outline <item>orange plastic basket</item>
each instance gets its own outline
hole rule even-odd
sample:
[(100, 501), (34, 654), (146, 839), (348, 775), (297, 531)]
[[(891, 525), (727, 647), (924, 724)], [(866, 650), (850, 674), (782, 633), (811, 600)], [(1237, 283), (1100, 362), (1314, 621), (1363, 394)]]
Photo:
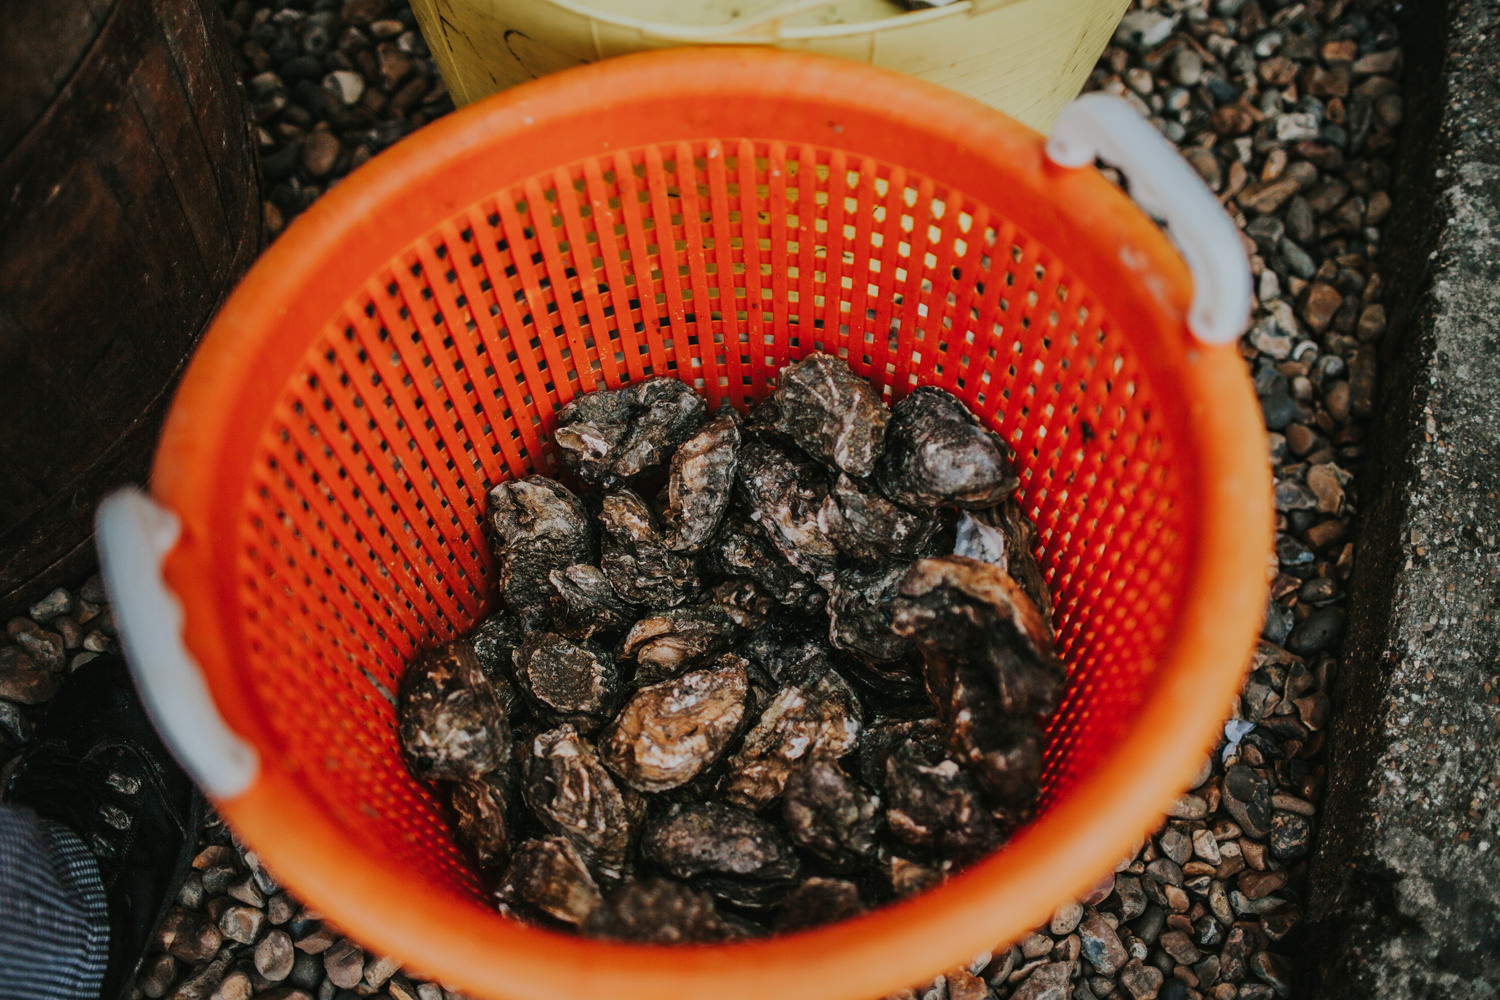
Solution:
[[(154, 719), (235, 830), (288, 886), (350, 935), (466, 992), (496, 1000), (693, 997), (864, 1000), (923, 979), (1023, 933), (1126, 856), (1198, 767), (1234, 694), (1264, 607), (1271, 491), (1258, 408), (1235, 348), (1202, 344), (1189, 333), (1190, 271), (1158, 228), (1098, 171), (1051, 164), (1041, 136), (970, 100), (866, 66), (765, 50), (719, 50), (633, 55), (531, 83), (453, 114), (362, 167), (299, 219), (246, 277), (204, 340), (177, 397), (157, 455), (150, 497), (115, 497), (100, 516), (104, 561), (124, 639)], [(397, 753), (390, 693), (412, 652), (467, 630), (492, 604), (493, 561), (480, 526), (489, 484), (556, 467), (549, 443), (555, 411), (576, 394), (667, 372), (743, 409), (769, 392), (781, 367), (813, 350), (834, 351), (897, 398), (919, 383), (950, 389), (1011, 443), (1038, 538), (1071, 685), (1051, 731), (1041, 816), (995, 855), (925, 895), (831, 927), (742, 944), (669, 948), (594, 941), (524, 926), (494, 912), (432, 794), (409, 777)]]

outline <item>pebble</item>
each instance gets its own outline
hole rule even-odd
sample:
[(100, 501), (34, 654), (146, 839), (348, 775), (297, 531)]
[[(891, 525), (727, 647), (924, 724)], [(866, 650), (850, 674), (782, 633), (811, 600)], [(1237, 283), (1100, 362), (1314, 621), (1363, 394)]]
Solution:
[(26, 618), (17, 618), (8, 623), (7, 631), (17, 647), (5, 647), (10, 650), (18, 647), (40, 667), (49, 670), (61, 670), (65, 663), (66, 651), (62, 636), (46, 630), (36, 623)]
[(1251, 972), (1271, 987), (1280, 996), (1289, 996), (1291, 992), (1291, 978), (1289, 965), (1284, 957), (1265, 951), (1259, 951), (1252, 956), (1249, 963)]
[(1068, 962), (1052, 962), (1038, 965), (1011, 995), (1011, 1000), (1070, 1000), (1069, 983), (1071, 972)]
[(1122, 17), (1114, 37), (1115, 42), (1139, 52), (1144, 52), (1154, 48), (1168, 38), (1176, 24), (1176, 19), (1152, 10), (1133, 10)]
[(207, 1000), (221, 982), (233, 958), (232, 952), (226, 950), (221, 952), (210, 962), (200, 967), (171, 994), (173, 1000)]
[(1171, 58), (1169, 71), (1174, 82), (1184, 87), (1191, 87), (1197, 85), (1203, 77), (1204, 64), (1202, 56), (1193, 48), (1184, 46), (1176, 50)]
[(1160, 969), (1145, 965), (1138, 959), (1132, 959), (1120, 972), (1120, 983), (1132, 1000), (1150, 1000), (1158, 995), (1164, 980), (1164, 975)]
[(1267, 395), (1262, 395), (1259, 399), (1263, 414), (1265, 425), (1269, 430), (1279, 431), (1294, 422), (1298, 416), (1298, 409), (1295, 401), (1286, 392)]
[[(242, 944), (253, 944), (259, 937), (266, 923), (266, 914), (261, 910), (249, 905), (227, 907), (219, 917), (218, 926), (224, 937)], [(290, 950), (290, 940), (286, 944)]]
[(206, 961), (218, 952), (223, 940), (222, 935), (212, 920), (203, 914), (174, 906), (168, 913), (156, 931), (157, 940), (162, 950), (186, 963), (196, 963)]
[(248, 974), (242, 970), (234, 970), (229, 972), (211, 995), (210, 1000), (250, 1000), (253, 994), (253, 988), (251, 980)]
[(292, 970), (296, 958), (291, 938), (283, 929), (272, 929), (256, 947), (254, 953), (255, 969), (270, 982), (279, 982), (287, 978)]
[(1342, 297), (1336, 288), (1323, 282), (1314, 282), (1308, 289), (1300, 310), (1301, 317), (1314, 332), (1320, 333), (1326, 330), (1343, 301)]
[(1078, 902), (1070, 902), (1065, 904), (1054, 913), (1049, 926), (1050, 932), (1056, 937), (1064, 937), (1072, 933), (1082, 919), (1083, 908)]
[(298, 951), (292, 969), (287, 978), (287, 982), (293, 986), (305, 989), (316, 989), (320, 983), (324, 981), (325, 972), (321, 959), (317, 956)]
[(1078, 928), (1083, 956), (1097, 972), (1103, 975), (1113, 975), (1126, 963), (1128, 956), (1114, 926), (1099, 913), (1093, 912), (1083, 919)]
[(946, 992), (947, 1000), (989, 1000), (989, 989), (985, 981), (965, 970), (956, 970), (946, 975)]
[[(1292, 339), (1284, 332), (1274, 318), (1267, 317), (1254, 324), (1248, 336), (1250, 343), (1263, 354), (1276, 359), (1284, 359), (1290, 355), (1292, 348)], [(1273, 272), (1267, 271), (1262, 274), (1273, 274)]]
[(358, 103), (365, 93), (366, 86), (363, 78), (359, 73), (349, 70), (336, 70), (324, 76), (324, 86), (339, 97), (343, 105), (350, 106)]
[(270, 898), (266, 905), (268, 919), (274, 925), (280, 925), (285, 924), (295, 916), (298, 906), (295, 900), (288, 894), (283, 892), (275, 895)]
[(1271, 786), (1265, 775), (1245, 765), (1234, 765), (1227, 770), (1223, 787), (1225, 808), (1244, 831), (1253, 837), (1265, 837), (1270, 831), (1271, 808), (1270, 804)]
[(1275, 212), (1300, 190), (1296, 179), (1292, 177), (1282, 177), (1275, 180), (1256, 183), (1248, 186), (1238, 194), (1236, 201), (1246, 210), (1263, 214)]
[(304, 167), (312, 176), (320, 178), (331, 172), (341, 151), (339, 141), (331, 132), (324, 130), (315, 130), (307, 136), (301, 150), (301, 160)]
[(400, 968), (400, 963), (394, 959), (387, 956), (381, 957), (366, 965), (363, 976), (364, 983), (373, 989), (378, 990), (383, 987)]
[(25, 653), (12, 656), (8, 662), (0, 655), (0, 699), (25, 705), (39, 705), (48, 701), (55, 695), (61, 684), (60, 674), (37, 666)]
[(363, 974), (364, 955), (360, 948), (351, 942), (341, 939), (323, 953), (323, 962), (328, 978), (335, 986), (346, 989), (352, 989), (361, 982)]
[(1283, 861), (1292, 861), (1304, 857), (1310, 850), (1312, 827), (1308, 818), (1297, 813), (1286, 811), (1278, 811), (1273, 814), (1270, 833), (1270, 848), (1272, 856)]
[(145, 996), (154, 1000), (164, 997), (176, 981), (177, 975), (177, 963), (173, 957), (165, 953), (148, 958), (143, 964), (137, 978), (137, 986)]
[(1053, 938), (1041, 933), (1033, 932), (1021, 940), (1020, 945), (1023, 956), (1028, 960), (1042, 957), (1050, 953), (1054, 946)]
[(28, 612), (29, 617), (34, 623), (46, 624), (59, 617), (70, 614), (75, 610), (75, 602), (72, 594), (64, 588), (57, 588), (31, 606)]
[(1321, 652), (1335, 642), (1343, 632), (1345, 618), (1345, 612), (1339, 607), (1327, 607), (1318, 609), (1294, 627), (1287, 641), (1287, 647), (1293, 652), (1303, 655)]

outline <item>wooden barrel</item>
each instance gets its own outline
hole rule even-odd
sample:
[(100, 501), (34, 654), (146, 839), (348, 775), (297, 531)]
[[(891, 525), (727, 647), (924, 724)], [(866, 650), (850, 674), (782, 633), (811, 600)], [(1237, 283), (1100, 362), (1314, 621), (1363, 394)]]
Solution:
[(100, 496), (118, 483), (143, 480), (172, 389), (203, 327), (261, 247), (262, 233), (253, 133), (217, 3), (212, 0), (61, 0), (49, 3), (0, 3), (0, 470), (0, 613), (8, 617), (54, 585), (77, 581), (92, 565), (91, 515)]

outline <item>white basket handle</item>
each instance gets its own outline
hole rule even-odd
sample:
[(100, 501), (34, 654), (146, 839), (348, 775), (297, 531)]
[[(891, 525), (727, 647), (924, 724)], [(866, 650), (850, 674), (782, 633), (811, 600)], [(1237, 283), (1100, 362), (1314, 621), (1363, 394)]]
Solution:
[(1047, 157), (1060, 166), (1076, 168), (1092, 164), (1096, 157), (1117, 166), (1129, 181), (1130, 196), (1147, 212), (1164, 220), (1192, 275), (1195, 290), (1186, 321), (1190, 331), (1201, 341), (1217, 344), (1233, 343), (1245, 329), (1252, 300), (1252, 286), (1248, 263), (1238, 231), (1211, 190), (1164, 136), (1120, 98), (1098, 93), (1078, 98), (1062, 110), (1046, 146)]
[(125, 655), (147, 713), (170, 751), (192, 779), (214, 800), (230, 799), (249, 789), (259, 770), (255, 749), (230, 729), (221, 716), (202, 675), (182, 640), (183, 612), (162, 574), (162, 559), (175, 543), (181, 528), (175, 515), (135, 487), (126, 487), (105, 498), (96, 514), (97, 544), (103, 578)]

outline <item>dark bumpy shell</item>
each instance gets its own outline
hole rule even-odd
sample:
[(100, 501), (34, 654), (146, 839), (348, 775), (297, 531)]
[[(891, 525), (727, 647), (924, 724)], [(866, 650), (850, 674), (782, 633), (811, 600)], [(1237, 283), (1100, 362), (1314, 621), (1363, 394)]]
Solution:
[(943, 519), (927, 511), (917, 512), (903, 508), (846, 475), (839, 475), (819, 511), (819, 524), (843, 557), (861, 562), (889, 564), (892, 560), (910, 561), (920, 557), (939, 554), (932, 550), (935, 536), (943, 525)]
[(613, 656), (604, 648), (588, 642), (576, 643), (554, 633), (534, 633), (513, 651), (513, 661), (517, 682), (529, 700), (540, 712), (542, 718), (569, 719), (585, 732), (591, 732), (610, 718), (623, 693), (623, 685)]
[(605, 495), (600, 516), (602, 539), (601, 569), (618, 594), (627, 602), (654, 607), (672, 607), (681, 603), (698, 590), (699, 582), (695, 562), (691, 556), (668, 549), (656, 519), (649, 506), (634, 492), (619, 490)]
[(569, 839), (559, 836), (527, 840), (519, 846), (495, 893), (501, 901), (523, 911), (535, 911), (575, 927), (581, 924), (603, 903), (600, 890), (582, 857)]
[(601, 632), (608, 632), (627, 627), (639, 617), (639, 607), (626, 601), (620, 596), (601, 569), (588, 564), (576, 564), (551, 571), (548, 578), (563, 604), (555, 620), (558, 631), (571, 638), (587, 639)]
[(734, 925), (720, 916), (710, 895), (669, 879), (653, 877), (626, 883), (605, 898), (604, 904), (593, 911), (582, 927), (586, 933), (609, 938), (659, 944), (673, 944), (722, 941), (744, 936)]
[(587, 484), (610, 486), (623, 483), (666, 461), (672, 450), (688, 438), (704, 420), (708, 407), (696, 390), (674, 378), (657, 377), (615, 390), (604, 390), (578, 396), (560, 410), (554, 439), (566, 464)]
[(551, 571), (577, 563), (593, 563), (595, 556), (594, 532), (581, 501), (561, 484), (540, 475), (499, 484), (489, 492), (489, 520), (495, 535), (499, 589), (506, 606), (528, 628), (547, 619), (556, 596), (549, 578)]
[(726, 577), (741, 577), (753, 580), (783, 606), (814, 614), (823, 607), (825, 594), (813, 578), (787, 562), (755, 524), (746, 516), (740, 519), (732, 509), (716, 536), (706, 545), (702, 553), (704, 570)]
[(552, 832), (570, 839), (603, 879), (618, 879), (625, 870), (628, 853), (644, 807), (632, 790), (619, 788), (592, 745), (567, 724), (536, 736), (523, 763), (525, 800), (541, 823)]
[(997, 435), (981, 426), (963, 404), (949, 393), (933, 387), (919, 387), (895, 405), (886, 435), (884, 451), (876, 468), (876, 480), (886, 496), (900, 504), (917, 509), (951, 505), (980, 508), (997, 505), (1019, 485), (1003, 441)]
[(812, 456), (852, 476), (869, 476), (881, 451), (884, 432), (891, 416), (878, 391), (870, 382), (854, 374), (842, 359), (816, 352), (780, 372), (776, 393), (775, 428)]
[(866, 908), (857, 886), (851, 881), (815, 876), (805, 880), (783, 900), (774, 922), (774, 930), (784, 933), (832, 923), (860, 915)]
[(752, 729), (747, 734), (740, 750), (730, 759), (721, 797), (726, 801), (758, 811), (780, 797), (794, 768), (814, 753), (838, 758), (855, 748), (861, 731), (861, 716), (857, 698), (850, 687), (835, 671), (829, 670), (813, 679), (783, 687), (774, 697)]
[(876, 850), (880, 819), (880, 798), (846, 773), (835, 759), (818, 755), (793, 771), (784, 792), (781, 814), (792, 842), (830, 863), (842, 867), (859, 863), (871, 857)]
[(924, 662), (927, 688), (945, 724), (949, 746), (991, 794), (1016, 811), (1025, 810), (1034, 798), (1040, 771), (1044, 726), (1060, 701), (1065, 677), (1040, 613), (1015, 582), (996, 566), (958, 556), (918, 561), (905, 578), (895, 607), (894, 629), (915, 640)]
[(1018, 502), (1012, 498), (992, 509), (965, 511), (958, 524), (953, 554), (991, 563), (1003, 570), (1018, 584), (1040, 613), (1044, 625), (1051, 631), (1050, 596), (1045, 577), (1035, 556), (1036, 532), (1034, 525), (1025, 517)]
[(636, 684), (647, 685), (668, 679), (704, 662), (728, 648), (741, 631), (727, 611), (718, 602), (704, 605), (674, 608), (638, 621), (626, 635), (621, 648), (622, 655), (637, 660)]
[(774, 824), (746, 810), (721, 803), (701, 803), (675, 807), (648, 824), (642, 838), (642, 854), (650, 862), (730, 903), (750, 907), (765, 905), (784, 896), (801, 868), (792, 846)]
[(742, 728), (747, 713), (748, 681), (745, 663), (740, 657), (725, 656), (708, 669), (691, 671), (669, 681), (642, 688), (626, 703), (613, 724), (601, 735), (600, 750), (606, 764), (628, 784), (644, 792), (662, 792), (685, 784), (705, 771), (720, 758)]
[(976, 860), (999, 844), (1000, 834), (981, 797), (978, 789), (957, 761), (932, 751), (930, 747), (916, 741), (908, 741), (895, 748), (887, 758), (884, 787), (887, 825), (898, 838), (914, 846), (932, 849), (939, 858), (954, 858), (966, 863)]
[(813, 461), (788, 454), (768, 442), (752, 438), (742, 446), (738, 477), (739, 492), (750, 520), (756, 524), (774, 549), (793, 567), (820, 581), (831, 579), (838, 551), (819, 525), (818, 514), (828, 491), (828, 474)]
[(508, 722), (503, 706), (483, 672), (470, 642), (459, 640), (422, 654), (408, 666), (398, 688), (398, 735), (408, 769), (418, 779), (476, 780), (505, 766), (509, 759), (510, 741)]
[(455, 816), (455, 836), (460, 846), (474, 857), (481, 871), (494, 872), (504, 867), (510, 855), (511, 845), (512, 815), (515, 793), (511, 767), (481, 778), (459, 781), (450, 785), (450, 800)]
[(712, 537), (722, 522), (731, 500), (740, 447), (740, 419), (734, 411), (726, 410), (716, 415), (700, 430), (680, 446), (672, 457), (667, 488), (668, 504), (663, 514), (667, 544), (673, 551), (696, 552)]

